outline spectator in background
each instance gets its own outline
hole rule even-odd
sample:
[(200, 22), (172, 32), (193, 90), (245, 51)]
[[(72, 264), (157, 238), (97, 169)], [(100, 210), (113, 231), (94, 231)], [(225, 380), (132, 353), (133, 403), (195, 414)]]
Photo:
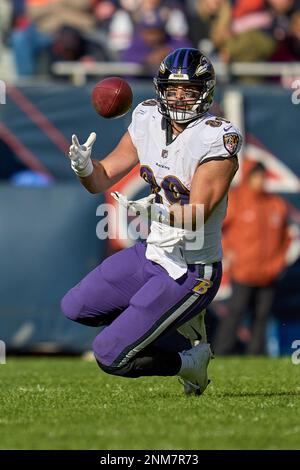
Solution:
[(253, 13), (263, 10), (265, 5), (265, 0), (232, 0), (233, 12), (233, 16), (236, 18), (241, 18)]
[(159, 11), (155, 11), (150, 15), (145, 15), (137, 25), (129, 48), (122, 52), (121, 57), (122, 61), (134, 62), (143, 65), (150, 76), (153, 76), (164, 57), (170, 53), (171, 51), (180, 47), (190, 47), (191, 45), (188, 40), (172, 38), (166, 31), (166, 24)]
[(286, 37), (288, 32), (290, 20), (291, 15), (295, 9), (299, 8), (299, 2), (296, 0), (267, 0), (266, 3), (271, 13), (273, 18), (272, 27), (272, 33), (274, 38), (278, 41), (283, 41)]
[(161, 19), (165, 22), (165, 30), (168, 35), (177, 39), (186, 39), (188, 32), (188, 25), (184, 11), (178, 2), (171, 0), (124, 0), (120, 1), (121, 7), (115, 13), (112, 19), (109, 29), (109, 39), (110, 45), (115, 51), (121, 55), (121, 52), (127, 49), (132, 45), (137, 26), (145, 21), (145, 17), (149, 21), (158, 14)]
[[(232, 12), (231, 35), (221, 49), (220, 56), (225, 63), (234, 62), (247, 62), (268, 61), (275, 49), (276, 42), (271, 33), (271, 28), (273, 17), (271, 13), (266, 7), (265, 3), (261, 0), (237, 0), (233, 3)], [(260, 80), (258, 78), (248, 77), (244, 77), (242, 81), (251, 82), (255, 82)]]
[[(225, 63), (234, 62), (260, 62), (268, 61), (271, 57), (276, 47), (276, 43), (272, 36), (266, 32), (254, 29), (235, 35), (234, 33), (221, 50), (221, 55), (222, 59)], [(246, 77), (244, 81), (253, 81), (250, 77)], [(256, 77), (255, 81), (259, 81)]]
[(231, 35), (231, 5), (229, 0), (194, 0), (188, 11), (189, 33), (189, 37), (195, 47), (210, 55), (218, 51), (224, 44)]
[(231, 354), (234, 350), (237, 336), (237, 331), (250, 308), (252, 314), (251, 338), (247, 350), (248, 354), (258, 355), (266, 353), (266, 327), (276, 289), (276, 280), (286, 267), (286, 256), (291, 239), (289, 233), (287, 204), (278, 196), (267, 193), (264, 188), (266, 172), (265, 168), (260, 162), (244, 161), (243, 182), (229, 194), (229, 201), (228, 212), (224, 225), (223, 241), (224, 257), (229, 262), (232, 285), (232, 295), (229, 302), (228, 315), (222, 318), (216, 334), (214, 348), (216, 354)]
[(107, 33), (108, 31), (109, 25), (113, 16), (117, 9), (116, 1), (112, 0), (92, 0), (93, 14), (96, 20), (97, 26), (99, 28)]
[(272, 60), (278, 62), (295, 62), (300, 61), (300, 10), (292, 14), (286, 35), (283, 40), (279, 41), (276, 49), (272, 57)]
[(13, 10), (11, 2), (8, 0), (2, 0), (1, 6), (0, 9), (0, 48), (2, 44), (6, 42), (6, 36), (9, 32), (11, 28)]
[(15, 0), (14, 3), (16, 8), (18, 7), (14, 22), (11, 38), (11, 44), (14, 52), (18, 73), (22, 76), (30, 76), (36, 74), (38, 61), (40, 54), (45, 50), (49, 57), (51, 53), (63, 60), (75, 60), (84, 54), (83, 45), (83, 33), (94, 27), (95, 23), (91, 10), (91, 0)]
[[(276, 62), (300, 62), (300, 10), (296, 10), (291, 16), (287, 31), (283, 34), (283, 39), (277, 42), (276, 48), (271, 58), (271, 61)], [(291, 88), (296, 80), (300, 80), (300, 76), (290, 75), (285, 73), (284, 75), (275, 77), (269, 77), (270, 80), (276, 81), (286, 88)]]

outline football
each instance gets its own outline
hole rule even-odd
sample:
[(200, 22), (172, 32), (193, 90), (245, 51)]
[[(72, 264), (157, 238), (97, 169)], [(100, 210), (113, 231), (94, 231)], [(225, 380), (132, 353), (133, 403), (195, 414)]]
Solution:
[(92, 91), (92, 103), (94, 108), (99, 115), (105, 118), (117, 118), (126, 114), (130, 109), (132, 104), (133, 96), (131, 88), (127, 81), (119, 77), (108, 77), (98, 82), (94, 87)]

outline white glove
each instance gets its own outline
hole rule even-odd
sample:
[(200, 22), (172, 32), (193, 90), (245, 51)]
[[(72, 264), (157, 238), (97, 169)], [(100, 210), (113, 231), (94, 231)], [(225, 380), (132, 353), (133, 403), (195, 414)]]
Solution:
[(155, 196), (155, 194), (151, 194), (148, 196), (135, 201), (133, 200), (128, 200), (127, 197), (116, 191), (116, 192), (111, 193), (111, 196), (121, 205), (127, 209), (131, 209), (135, 212), (139, 211), (142, 216), (144, 215), (148, 218), (148, 209), (151, 205)]
[(135, 201), (133, 200), (128, 200), (127, 197), (118, 192), (114, 192), (110, 195), (116, 200), (124, 207), (132, 210), (136, 213), (138, 211), (141, 217), (148, 218), (150, 215), (151, 221), (155, 220), (162, 223), (168, 223), (169, 219), (169, 211), (164, 205), (152, 202), (156, 196), (155, 194), (151, 194), (144, 198)]
[(96, 139), (96, 133), (92, 132), (85, 143), (81, 146), (76, 135), (72, 135), (72, 144), (69, 150), (69, 157), (71, 161), (71, 166), (74, 172), (80, 177), (86, 177), (92, 174), (93, 170), (93, 166), (91, 158), (92, 147)]

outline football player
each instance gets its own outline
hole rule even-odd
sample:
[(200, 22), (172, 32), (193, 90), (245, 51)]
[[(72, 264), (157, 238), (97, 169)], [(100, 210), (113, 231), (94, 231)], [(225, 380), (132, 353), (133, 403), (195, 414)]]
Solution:
[[(240, 131), (230, 122), (209, 113), (215, 91), (215, 73), (210, 60), (197, 49), (183, 48), (172, 52), (163, 60), (154, 81), (156, 100), (148, 100), (138, 105), (133, 113), (130, 126), (112, 152), (102, 160), (91, 159), (92, 147), (97, 134), (92, 133), (84, 145), (80, 145), (75, 135), (70, 150), (71, 166), (87, 190), (93, 193), (105, 192), (140, 162), (140, 175), (149, 184), (150, 196), (137, 201), (129, 201), (121, 193), (113, 193), (113, 197), (121, 204), (151, 218), (151, 230), (146, 242), (140, 242), (107, 258), (64, 296), (62, 303), (62, 311), (69, 319), (91, 326), (105, 326), (95, 339), (93, 345), (94, 354), (101, 369), (110, 374), (128, 377), (178, 375), (184, 383), (186, 393), (202, 394), (208, 385), (207, 368), (212, 355), (206, 336), (203, 320), (205, 310), (217, 293), (221, 279), (221, 227), (226, 210), (228, 189), (238, 166), (237, 155), (241, 145)], [(160, 349), (153, 345), (154, 341), (172, 328), (177, 328), (195, 344), (191, 349), (179, 353)], [(187, 244), (187, 234), (192, 232), (202, 234), (193, 244)]]

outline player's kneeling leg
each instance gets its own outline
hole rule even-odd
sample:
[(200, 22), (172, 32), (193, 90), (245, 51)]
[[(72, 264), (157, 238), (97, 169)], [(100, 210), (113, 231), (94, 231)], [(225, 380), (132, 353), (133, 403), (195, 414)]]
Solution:
[(100, 368), (105, 372), (112, 375), (123, 375), (122, 367), (120, 367), (118, 363), (107, 364), (107, 356), (109, 356), (112, 349), (113, 349), (113, 345), (114, 341), (112, 340), (110, 345), (105, 338), (106, 335), (98, 334), (93, 343), (93, 351), (97, 362)]
[(123, 354), (116, 356), (114, 346), (119, 343), (110, 335), (108, 335), (108, 329), (99, 334), (94, 341), (93, 348), (96, 359), (99, 366), (103, 371), (109, 374), (131, 378), (137, 378), (143, 376), (151, 376), (155, 375), (162, 376), (173, 376), (177, 374), (181, 366), (180, 355), (176, 352), (163, 350), (151, 344), (132, 357), (125, 359)]
[(79, 296), (74, 294), (74, 291), (78, 288), (76, 286), (69, 291), (68, 291), (61, 301), (61, 309), (63, 313), (67, 318), (71, 320), (87, 326), (97, 327), (109, 324), (110, 317), (107, 315), (103, 316), (93, 308), (89, 308), (84, 302), (79, 300)]
[(61, 300), (61, 309), (64, 315), (69, 319), (74, 321), (78, 321), (84, 306), (76, 299), (74, 297), (73, 293), (73, 289), (69, 290)]

